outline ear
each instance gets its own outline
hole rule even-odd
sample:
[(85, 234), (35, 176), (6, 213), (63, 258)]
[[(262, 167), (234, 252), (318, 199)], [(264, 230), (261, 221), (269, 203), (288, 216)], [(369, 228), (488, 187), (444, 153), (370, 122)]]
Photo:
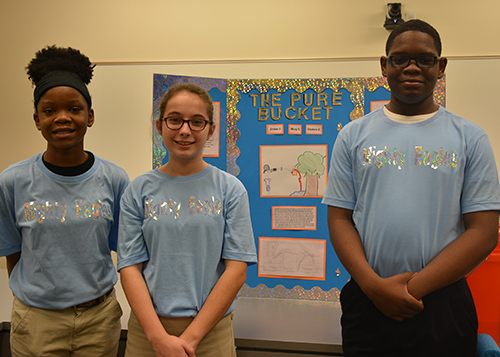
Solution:
[(208, 141), (211, 138), (214, 133), (216, 128), (216, 124), (214, 123), (210, 125), (210, 128), (207, 138)]
[(92, 127), (94, 123), (95, 117), (94, 110), (92, 109), (89, 110), (89, 115), (88, 120), (87, 127)]
[(158, 119), (155, 121), (156, 127), (157, 129), (160, 134), (162, 134), (162, 120)]
[(41, 130), (40, 121), (40, 120), (37, 113), (34, 113), (33, 116), (35, 123), (36, 127), (39, 131)]
[(438, 78), (440, 79), (444, 76), (446, 67), (447, 65), (447, 59), (446, 57), (442, 57), (439, 61), (439, 67)]
[(387, 61), (388, 63), (387, 57), (383, 56), (380, 59), (381, 70), (383, 77), (387, 77)]

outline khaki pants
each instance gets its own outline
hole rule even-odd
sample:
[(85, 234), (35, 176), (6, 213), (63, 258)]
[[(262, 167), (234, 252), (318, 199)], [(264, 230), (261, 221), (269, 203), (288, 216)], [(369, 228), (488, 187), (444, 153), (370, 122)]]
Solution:
[[(236, 357), (233, 330), (232, 326), (233, 314), (231, 313), (219, 321), (200, 343), (195, 352), (196, 357)], [(125, 357), (157, 357), (135, 315), (131, 313), (128, 325), (127, 347)], [(170, 318), (160, 317), (160, 320), (166, 331), (171, 335), (180, 336), (194, 318)]]
[(91, 357), (116, 357), (117, 353), (121, 329), (120, 317), (123, 313), (114, 292), (98, 305), (90, 308), (78, 308), (72, 307), (59, 310), (45, 310), (28, 306), (16, 298), (14, 299), (11, 323), (11, 348), (13, 357)]

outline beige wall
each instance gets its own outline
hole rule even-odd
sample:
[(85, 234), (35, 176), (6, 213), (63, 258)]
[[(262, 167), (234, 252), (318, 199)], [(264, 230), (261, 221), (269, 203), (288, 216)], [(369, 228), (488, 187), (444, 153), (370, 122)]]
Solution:
[[(24, 69), (36, 51), (47, 45), (72, 46), (79, 49), (97, 63), (175, 61), (160, 73), (240, 78), (297, 77), (339, 77), (339, 65), (342, 73), (353, 76), (364, 76), (357, 61), (331, 61), (322, 66), (323, 72), (315, 71), (317, 62), (293, 61), (299, 59), (343, 59), (376, 58), (382, 54), (388, 31), (382, 27), (387, 2), (378, 0), (256, 0), (252, 1), (230, 0), (181, 1), (163, 0), (89, 0), (85, 2), (54, 0), (39, 2), (28, 0), (0, 0), (0, 66), (2, 75), (0, 82), (0, 101), (2, 129), (0, 135), (0, 169), (43, 150), (45, 142), (32, 124), (32, 90)], [(113, 78), (113, 83), (106, 83), (103, 72), (107, 66), (98, 66), (90, 89), (95, 101), (96, 123), (87, 136), (87, 147), (123, 166), (132, 178), (150, 168), (149, 128), (140, 122), (150, 118), (151, 86), (143, 91), (120, 93), (120, 82), (126, 78)], [(500, 56), (500, 24), (496, 17), (500, 10), (500, 3), (496, 0), (481, 0), (473, 4), (459, 0), (412, 0), (403, 3), (403, 12), (429, 21), (440, 31), (444, 44), (444, 55), (454, 57), (475, 56)], [(483, 125), (483, 119), (492, 122), (495, 114), (496, 62), (492, 59), (473, 66), (474, 72), (460, 72), (456, 78), (448, 78), (448, 108)], [(473, 87), (466, 85), (474, 74), (484, 78), (479, 87), (483, 93), (479, 109), (468, 101)], [(372, 77), (380, 74), (376, 60), (368, 64)], [(495, 125), (486, 125), (490, 135), (499, 142)], [(94, 88), (106, 86), (105, 96)], [(487, 62), (494, 72), (486, 72), (483, 66)], [(230, 64), (212, 61), (243, 61)], [(453, 73), (453, 63), (450, 63), (448, 75)], [(500, 147), (494, 147), (499, 158)], [(272, 63), (261, 60), (278, 60)], [(283, 64), (279, 60), (290, 61)]]
[[(47, 45), (74, 46), (98, 63), (167, 61), (192, 62), (188, 66), (170, 65), (161, 73), (241, 78), (296, 77), (311, 74), (317, 63), (300, 61), (287, 62), (284, 71), (280, 62), (268, 63), (261, 60), (328, 59), (376, 58), (382, 54), (388, 31), (382, 27), (387, 2), (376, 0), (256, 0), (252, 1), (228, 0), (183, 1), (161, 0), (89, 0), (85, 2), (54, 0), (39, 2), (28, 0), (0, 0), (0, 66), (2, 75), (0, 82), (0, 101), (2, 128), (0, 132), (0, 169), (43, 150), (45, 142), (32, 124), (32, 90), (24, 69), (36, 51)], [(151, 86), (146, 91), (121, 94), (119, 82), (105, 83), (98, 65), (91, 89), (95, 104), (96, 121), (87, 138), (87, 148), (95, 150), (94, 144), (99, 144), (97, 153), (111, 160), (116, 159), (134, 177), (150, 167), (148, 135), (149, 128), (138, 123), (150, 117), (150, 102), (144, 107), (139, 108), (141, 101), (151, 97)], [(412, 0), (403, 3), (403, 13), (412, 14), (433, 24), (442, 34), (445, 56), (500, 56), (500, 24), (496, 17), (500, 10), (500, 3), (495, 0), (481, 0), (473, 4), (459, 0)], [(480, 87), (486, 94), (480, 108), (470, 105), (461, 107), (470, 96), (471, 86), (453, 87), (451, 77), (448, 87), (448, 108), (473, 120), (477, 117), (493, 120), (494, 104), (487, 97), (487, 93), (493, 93), (498, 81), (486, 80)], [(347, 67), (348, 75), (358, 76), (359, 62), (340, 63), (333, 61), (320, 76), (339, 77), (336, 66)], [(480, 63), (473, 73), (463, 72), (455, 80), (465, 85), (472, 75), (493, 74), (485, 71)], [(106, 86), (106, 97), (92, 89), (98, 86)], [(232, 65), (211, 63), (211, 61), (239, 60)], [(122, 115), (119, 107), (131, 107), (134, 113)], [(379, 75), (378, 65), (374, 60), (371, 75)], [(497, 135), (492, 124), (490, 135)], [(111, 116), (102, 116), (109, 111)]]
[[(47, 45), (71, 46), (79, 49), (98, 64), (90, 90), (93, 96), (96, 122), (86, 137), (86, 148), (122, 166), (133, 178), (151, 168), (150, 126), (152, 89), (152, 73), (158, 73), (230, 78), (281, 78), (360, 77), (380, 75), (377, 58), (382, 55), (388, 31), (382, 27), (387, 2), (378, 0), (197, 0), (174, 1), (170, 0), (100, 0), (74, 1), (52, 0), (39, 1), (25, 0), (0, 0), (0, 122), (0, 171), (14, 163), (44, 150), (45, 142), (34, 126), (32, 120), (32, 90), (24, 69), (36, 51)], [(441, 34), (443, 41), (443, 55), (451, 57), (447, 73), (447, 108), (481, 125), (489, 134), (496, 156), (500, 161), (500, 130), (497, 124), (497, 94), (500, 81), (500, 23), (497, 19), (500, 9), (498, 0), (480, 0), (474, 3), (460, 0), (409, 0), (403, 3), (403, 13), (412, 14), (433, 24)], [(0, 321), (10, 320), (10, 292), (6, 284), (6, 273), (0, 269)], [(143, 64), (157, 61), (163, 64)], [(4, 266), (4, 260), (0, 258), (0, 267)]]

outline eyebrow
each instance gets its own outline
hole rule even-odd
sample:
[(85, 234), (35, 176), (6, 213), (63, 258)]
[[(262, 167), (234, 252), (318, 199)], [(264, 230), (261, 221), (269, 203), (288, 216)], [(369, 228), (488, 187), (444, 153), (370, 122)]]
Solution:
[(423, 52), (414, 56), (412, 55), (410, 55), (405, 52), (395, 52), (390, 54), (389, 53), (388, 57), (393, 56), (406, 56), (410, 57), (423, 56), (431, 56), (440, 57), (440, 56), (434, 53), (430, 52)]
[[(166, 118), (170, 115), (181, 115), (181, 113), (179, 112), (173, 111), (175, 112), (170, 112), (165, 114), (165, 118)], [(204, 115), (200, 114), (195, 114), (191, 117), (194, 118), (202, 118), (206, 120), (206, 117)]]
[[(55, 101), (49, 100), (40, 100), (39, 104), (40, 104), (48, 105), (55, 104)], [(83, 104), (84, 102), (78, 99), (77, 99), (67, 102), (71, 105), (78, 104)]]

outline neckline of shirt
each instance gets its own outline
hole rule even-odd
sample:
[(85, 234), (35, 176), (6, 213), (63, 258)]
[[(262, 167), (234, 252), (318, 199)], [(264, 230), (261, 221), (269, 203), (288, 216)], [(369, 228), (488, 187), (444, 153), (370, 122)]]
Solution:
[(439, 109), (434, 112), (427, 114), (408, 116), (394, 113), (390, 111), (384, 106), (383, 111), (384, 109), (384, 114), (391, 120), (395, 122), (406, 124), (410, 124), (419, 123), (429, 119), (435, 115), (438, 111)]

